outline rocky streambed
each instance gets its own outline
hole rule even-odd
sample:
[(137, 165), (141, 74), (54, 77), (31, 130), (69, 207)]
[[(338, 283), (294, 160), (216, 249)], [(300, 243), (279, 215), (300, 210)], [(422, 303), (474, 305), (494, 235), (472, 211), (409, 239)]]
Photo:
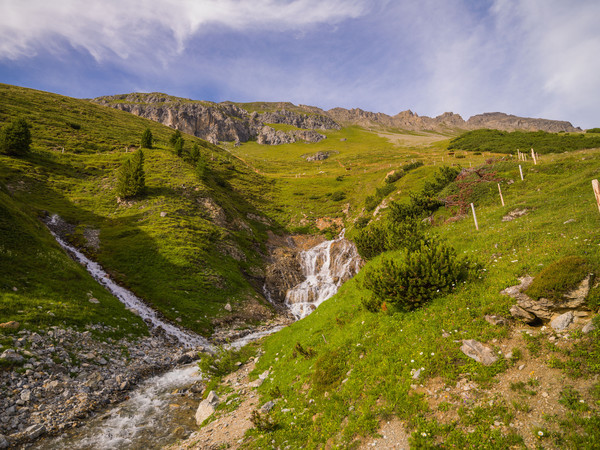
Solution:
[(110, 404), (123, 400), (138, 383), (152, 375), (163, 372), (179, 364), (190, 362), (197, 357), (197, 350), (185, 349), (176, 341), (164, 336), (152, 336), (134, 340), (106, 338), (100, 342), (92, 333), (115, 331), (101, 325), (92, 325), (85, 332), (54, 327), (42, 334), (26, 330), (19, 331), (13, 339), (16, 351), (6, 350), (0, 358), (17, 362), (10, 370), (6, 369), (0, 372), (0, 447), (16, 446), (30, 442), (46, 434), (56, 434), (77, 426), (92, 412)]

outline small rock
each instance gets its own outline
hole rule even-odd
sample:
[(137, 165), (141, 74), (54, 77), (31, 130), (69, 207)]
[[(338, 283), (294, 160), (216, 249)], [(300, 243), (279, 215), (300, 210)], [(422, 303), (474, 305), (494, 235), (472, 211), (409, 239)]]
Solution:
[(586, 325), (582, 328), (582, 332), (585, 334), (587, 334), (591, 332), (592, 331), (596, 330), (597, 327), (596, 326), (593, 322), (592, 320), (591, 320), (586, 323)]
[(8, 321), (10, 322), (0, 323), (0, 328), (5, 329), (10, 329), (15, 330), (19, 328), (20, 324), (19, 322), (13, 321)]
[(572, 322), (574, 318), (573, 312), (569, 311), (556, 317), (550, 322), (550, 326), (557, 331), (561, 331), (567, 328)]
[(493, 325), (506, 325), (507, 321), (504, 317), (495, 315), (486, 315), (484, 318), (487, 322)]
[(521, 371), (525, 368), (525, 364), (523, 364), (519, 366), (518, 369), (520, 371)]
[(569, 219), (564, 222), (563, 223), (563, 224), (567, 224), (575, 222), (575, 219), (571, 218), (572, 219)]
[(230, 312), (232, 311), (232, 307), (230, 303), (227, 303), (224, 308), (226, 311)]
[(260, 411), (260, 412), (265, 413), (266, 413), (270, 412), (275, 405), (274, 401), (271, 400), (271, 401), (266, 402), (265, 404), (261, 406)]
[(7, 439), (4, 435), (0, 434), (0, 449), (4, 449), (9, 448), (9, 443)]
[(487, 366), (492, 364), (497, 361), (498, 358), (490, 348), (485, 346), (481, 343), (475, 340), (463, 340), (462, 342), (463, 344), (460, 349), (464, 354), (478, 362), (482, 364)]
[(99, 300), (94, 297), (90, 297), (88, 301), (91, 303), (95, 304), (99, 304), (100, 302)]
[(542, 397), (547, 398), (549, 395), (547, 392), (542, 392)]
[(160, 213), (160, 217), (165, 217), (167, 216), (167, 212), (165, 211), (161, 211)]
[(537, 320), (536, 316), (517, 305), (513, 305), (510, 309), (510, 313), (514, 318), (522, 321), (523, 322), (528, 324), (533, 323)]
[(44, 425), (40, 424), (35, 424), (25, 429), (25, 433), (28, 439), (35, 439), (37, 438), (46, 432), (46, 429)]

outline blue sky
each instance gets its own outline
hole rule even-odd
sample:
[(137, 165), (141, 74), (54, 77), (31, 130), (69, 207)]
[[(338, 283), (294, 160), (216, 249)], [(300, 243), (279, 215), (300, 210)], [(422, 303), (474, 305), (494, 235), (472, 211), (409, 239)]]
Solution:
[(500, 111), (523, 116), (567, 120), (583, 128), (600, 126), (600, 13), (600, 0), (161, 0), (0, 0), (0, 81), (81, 98), (132, 92), (163, 92), (189, 98), (216, 101), (288, 101), (330, 109), (337, 106), (394, 114), (409, 109), (421, 115), (435, 116), (450, 110), (466, 118), (478, 113)]

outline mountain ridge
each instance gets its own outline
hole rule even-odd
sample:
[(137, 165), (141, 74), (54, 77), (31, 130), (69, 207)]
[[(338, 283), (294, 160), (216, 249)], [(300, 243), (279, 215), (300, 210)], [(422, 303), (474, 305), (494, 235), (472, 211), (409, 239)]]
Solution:
[(455, 133), (483, 128), (511, 131), (581, 132), (580, 128), (573, 126), (570, 122), (539, 118), (527, 118), (499, 112), (488, 112), (476, 115), (464, 120), (458, 113), (446, 112), (435, 117), (421, 116), (408, 109), (392, 116), (379, 112), (375, 113), (358, 108), (348, 109), (339, 107), (326, 110), (314, 106), (293, 104), (289, 102), (261, 102), (243, 103), (227, 101), (219, 103), (175, 97), (160, 93), (131, 93), (94, 98), (93, 102), (129, 112), (158, 122), (204, 139), (215, 144), (221, 141), (246, 142), (253, 139), (265, 144), (279, 144), (299, 141), (316, 142), (326, 137), (317, 133), (304, 134), (272, 129), (271, 124), (289, 125), (300, 129), (323, 130), (338, 129), (342, 126), (353, 126), (445, 133)]

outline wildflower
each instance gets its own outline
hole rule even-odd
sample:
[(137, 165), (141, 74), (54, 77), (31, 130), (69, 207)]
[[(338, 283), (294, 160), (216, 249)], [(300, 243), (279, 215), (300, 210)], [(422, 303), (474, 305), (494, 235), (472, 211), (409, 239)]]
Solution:
[(434, 353), (432, 351), (431, 356), (434, 356)]
[(427, 433), (426, 432), (422, 432), (421, 435), (421, 436), (426, 437), (427, 435)]
[(538, 436), (541, 437), (544, 435), (543, 431), (539, 430), (541, 431), (538, 431)]

